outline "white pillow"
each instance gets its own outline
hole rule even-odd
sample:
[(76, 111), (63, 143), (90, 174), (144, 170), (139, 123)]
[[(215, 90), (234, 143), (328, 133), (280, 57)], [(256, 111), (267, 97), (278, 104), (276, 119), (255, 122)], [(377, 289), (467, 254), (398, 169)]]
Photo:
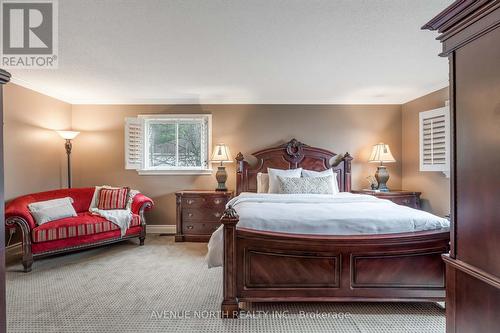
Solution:
[(269, 182), (269, 188), (268, 193), (279, 193), (279, 183), (277, 177), (278, 176), (282, 177), (295, 178), (300, 178), (301, 176), (302, 168), (292, 169), (282, 170), (284, 169), (278, 169), (268, 168)]
[(69, 197), (64, 198), (56, 199), (32, 203), (28, 205), (30, 212), (38, 225), (41, 225), (45, 223), (69, 217), (76, 217), (77, 214), (72, 204), (73, 199)]
[(303, 169), (302, 172), (302, 177), (307, 178), (323, 177), (328, 176), (332, 176), (333, 188), (333, 192), (334, 194), (339, 193), (339, 188), (338, 186), (337, 173), (332, 171), (334, 170), (330, 168), (326, 170), (318, 172), (318, 171), (309, 170)]
[(257, 193), (268, 193), (269, 189), (269, 176), (267, 173), (263, 173), (259, 172), (257, 175)]
[(284, 194), (333, 194), (334, 189), (333, 188), (332, 175), (329, 175), (325, 177), (317, 177), (295, 178), (290, 178), (278, 176), (279, 188), (279, 193)]

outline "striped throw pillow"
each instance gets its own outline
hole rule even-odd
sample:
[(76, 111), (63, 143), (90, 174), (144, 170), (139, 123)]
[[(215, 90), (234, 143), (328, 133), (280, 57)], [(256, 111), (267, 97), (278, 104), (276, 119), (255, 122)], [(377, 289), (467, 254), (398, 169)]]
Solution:
[(125, 188), (111, 189), (103, 188), (100, 190), (97, 208), (101, 210), (126, 209), (129, 190), (128, 186)]

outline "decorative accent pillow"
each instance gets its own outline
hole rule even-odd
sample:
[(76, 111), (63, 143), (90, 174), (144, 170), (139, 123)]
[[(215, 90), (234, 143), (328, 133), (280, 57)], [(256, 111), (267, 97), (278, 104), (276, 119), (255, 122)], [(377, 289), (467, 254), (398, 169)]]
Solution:
[(268, 168), (269, 182), (269, 189), (268, 193), (279, 193), (279, 183), (277, 177), (299, 178), (301, 177), (302, 168), (292, 169), (278, 169)]
[(284, 194), (333, 194), (333, 181), (332, 183), (333, 176), (330, 176), (323, 177), (292, 178), (283, 177), (279, 176), (277, 177), (279, 185), (279, 193)]
[(106, 188), (102, 188), (99, 193), (99, 196), (97, 208), (101, 210), (106, 210), (125, 209), (127, 205), (129, 190), (128, 186), (124, 188), (112, 189)]
[(64, 198), (56, 199), (32, 203), (28, 205), (28, 209), (35, 220), (37, 225), (41, 225), (45, 223), (69, 217), (76, 217), (77, 214), (72, 204), (74, 200), (70, 197), (66, 197)]
[(302, 172), (302, 177), (305, 178), (324, 177), (328, 176), (332, 176), (332, 179), (334, 194), (339, 193), (339, 189), (338, 185), (337, 174), (335, 171), (334, 173), (332, 168), (322, 171), (316, 171), (303, 169)]
[(268, 193), (269, 191), (269, 176), (267, 173), (263, 173), (259, 172), (257, 175), (257, 193)]

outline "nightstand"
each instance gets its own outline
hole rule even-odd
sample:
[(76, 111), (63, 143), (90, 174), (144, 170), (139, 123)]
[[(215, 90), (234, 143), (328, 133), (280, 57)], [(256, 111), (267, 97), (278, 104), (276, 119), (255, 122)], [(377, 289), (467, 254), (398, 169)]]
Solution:
[(177, 215), (176, 219), (177, 229), (175, 239), (176, 242), (190, 241), (197, 242), (207, 242), (212, 234), (221, 224), (220, 219), (225, 209), (226, 203), (231, 199), (233, 192), (210, 191), (196, 190), (188, 190), (176, 192)]
[(420, 198), (421, 192), (407, 191), (398, 191), (382, 192), (378, 192), (370, 190), (353, 190), (352, 193), (362, 194), (366, 194), (374, 196), (382, 199), (386, 199), (400, 205), (404, 205), (412, 208), (419, 209), (421, 208), (420, 202)]

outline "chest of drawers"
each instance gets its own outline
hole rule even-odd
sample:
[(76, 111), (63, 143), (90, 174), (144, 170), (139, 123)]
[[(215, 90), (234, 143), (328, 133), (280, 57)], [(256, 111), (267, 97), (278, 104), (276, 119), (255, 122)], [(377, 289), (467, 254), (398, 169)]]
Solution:
[(189, 241), (195, 241), (204, 242), (208, 241), (211, 235), (220, 225), (220, 219), (225, 209), (225, 206), (232, 196), (232, 192), (206, 191), (188, 190), (190, 191), (181, 191), (176, 193), (177, 213), (177, 229), (175, 238), (176, 242)]

